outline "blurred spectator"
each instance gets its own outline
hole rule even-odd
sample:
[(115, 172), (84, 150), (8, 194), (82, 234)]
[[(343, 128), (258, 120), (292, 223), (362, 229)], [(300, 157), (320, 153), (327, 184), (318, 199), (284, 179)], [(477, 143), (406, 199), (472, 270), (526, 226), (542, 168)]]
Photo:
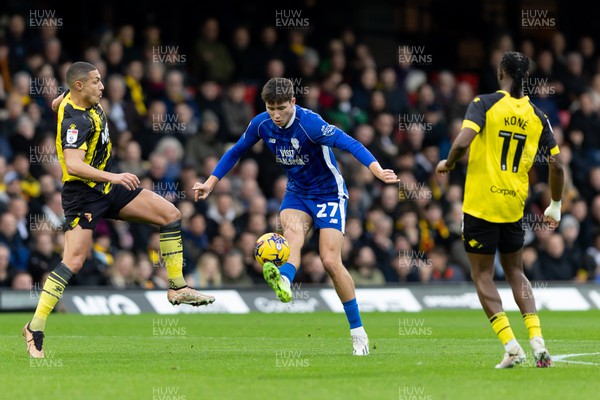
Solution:
[(474, 97), (474, 93), (473, 89), (469, 83), (465, 82), (459, 82), (456, 87), (456, 92), (454, 101), (449, 108), (448, 113), (448, 121), (456, 118), (460, 119), (464, 118), (468, 107), (470, 103)]
[(237, 141), (245, 130), (253, 116), (251, 107), (244, 99), (246, 89), (246, 85), (240, 82), (235, 82), (228, 87), (227, 94), (222, 102), (223, 118), (228, 140), (232, 142), (237, 142)]
[(595, 263), (593, 258), (585, 253), (585, 249), (577, 241), (580, 231), (580, 225), (577, 219), (573, 216), (569, 214), (565, 214), (562, 218), (559, 228), (559, 232), (563, 237), (565, 245), (565, 253), (566, 257), (570, 262), (576, 272), (576, 280), (583, 283), (594, 276), (595, 270)]
[(372, 248), (375, 253), (377, 261), (377, 267), (380, 269), (384, 276), (386, 281), (394, 281), (394, 274), (391, 267), (391, 263), (395, 253), (394, 244), (392, 240), (393, 226), (393, 219), (386, 215), (381, 215), (373, 220), (373, 230), (371, 233), (368, 243), (368, 247)]
[(136, 285), (143, 289), (151, 290), (155, 288), (155, 284), (153, 280), (154, 272), (153, 266), (147, 256), (142, 255), (138, 257), (137, 266), (135, 273), (135, 281)]
[(30, 250), (25, 242), (18, 233), (17, 228), (17, 219), (12, 213), (6, 212), (0, 216), (0, 243), (7, 245), (10, 249), (11, 256), (10, 263), (15, 269), (26, 272), (30, 255)]
[(187, 140), (185, 148), (185, 163), (193, 166), (198, 173), (201, 173), (201, 168), (203, 160), (210, 156), (220, 157), (224, 152), (224, 147), (218, 136), (219, 128), (219, 118), (210, 110), (205, 110), (202, 115), (202, 119), (201, 130)]
[(327, 283), (331, 280), (326, 273), (321, 260), (315, 249), (308, 249), (303, 252), (301, 259), (301, 266), (294, 280), (294, 283), (321, 284)]
[(184, 251), (188, 257), (186, 257), (195, 263), (203, 252), (208, 248), (210, 241), (206, 229), (206, 221), (204, 215), (200, 214), (195, 214), (190, 219), (189, 226), (182, 231), (182, 235), (184, 242)]
[(118, 39), (113, 39), (108, 42), (105, 49), (106, 73), (107, 75), (116, 74), (123, 74), (124, 72), (125, 63), (123, 59), (123, 45)]
[(398, 83), (396, 73), (393, 68), (387, 68), (383, 69), (380, 73), (381, 88), (385, 98), (386, 110), (387, 111), (395, 115), (407, 112), (409, 107), (407, 94), (403, 88)]
[(145, 76), (142, 82), (142, 86), (144, 90), (148, 97), (148, 102), (151, 102), (153, 100), (161, 99), (165, 93), (165, 80), (166, 68), (164, 64), (160, 63), (150, 62), (146, 67)]
[[(270, 60), (280, 58), (282, 54), (282, 47), (278, 41), (278, 37), (277, 30), (272, 26), (264, 26), (260, 34), (260, 40), (257, 46), (254, 58), (257, 66), (265, 66)], [(259, 71), (259, 77), (263, 79), (263, 71)]]
[(142, 121), (133, 103), (125, 98), (127, 88), (125, 80), (123, 76), (119, 74), (113, 74), (108, 77), (106, 91), (110, 104), (110, 113), (108, 116), (112, 121), (116, 127), (119, 133), (129, 130), (138, 130), (142, 123)]
[(208, 18), (202, 25), (201, 35), (195, 46), (197, 76), (202, 80), (214, 80), (220, 83), (228, 83), (233, 74), (235, 66), (230, 53), (226, 46), (219, 41), (219, 22), (214, 18)]
[(52, 271), (61, 260), (61, 255), (55, 251), (52, 233), (48, 231), (38, 231), (34, 238), (34, 247), (29, 260), (28, 271), (32, 275), (33, 282), (41, 285), (42, 281), (43, 275)]
[(566, 60), (566, 72), (561, 79), (564, 83), (565, 87), (565, 94), (569, 102), (571, 102), (577, 99), (586, 89), (587, 83), (583, 73), (583, 59), (580, 53), (573, 51), (568, 54)]
[(337, 87), (335, 94), (335, 105), (327, 111), (326, 118), (330, 123), (337, 126), (345, 132), (350, 132), (356, 125), (366, 123), (367, 121), (367, 115), (366, 110), (369, 108), (361, 109), (353, 105), (350, 101), (352, 97), (352, 90), (348, 84), (343, 83)]
[(439, 245), (449, 246), (452, 240), (451, 233), (446, 224), (443, 218), (443, 214), (440, 204), (433, 202), (429, 202), (425, 207), (425, 213), (424, 218), (420, 219), (419, 223), (420, 237), (419, 250), (422, 251), (427, 252)]
[(353, 266), (349, 271), (354, 281), (356, 286), (384, 285), (386, 281), (384, 276), (380, 269), (377, 268), (376, 264), (377, 262), (375, 254), (371, 248), (366, 246), (357, 249), (355, 256), (350, 258), (353, 260)]
[[(200, 111), (195, 101), (192, 93), (186, 85), (185, 76), (180, 70), (172, 69), (166, 73), (165, 80), (165, 94), (162, 99), (166, 106), (166, 112), (169, 117), (164, 122), (168, 122), (174, 125), (179, 122), (177, 114), (175, 114), (175, 108), (177, 104), (185, 103), (192, 109), (195, 116), (200, 117)], [(171, 128), (171, 131), (178, 129)]]
[(31, 276), (28, 272), (19, 271), (13, 276), (12, 281), (11, 288), (17, 290), (26, 290), (31, 291), (33, 288), (33, 281)]
[(10, 249), (7, 245), (0, 243), (0, 288), (10, 287), (12, 278), (11, 275), (11, 271), (12, 269), (10, 263)]
[(108, 269), (108, 273), (110, 284), (112, 287), (120, 289), (131, 289), (137, 287), (136, 280), (136, 270), (135, 263), (136, 265), (135, 257), (131, 252), (122, 250), (116, 254), (114, 264)]
[(118, 165), (118, 170), (121, 172), (128, 172), (133, 174), (139, 177), (145, 175), (149, 167), (148, 162), (142, 159), (142, 152), (140, 144), (134, 140), (130, 140), (126, 146), (126, 150), (124, 159), (119, 160)]
[(113, 250), (110, 236), (106, 233), (100, 232), (95, 238), (93, 243), (92, 250), (93, 258), (104, 264), (107, 268), (113, 265), (115, 261), (112, 250)]
[[(167, 182), (175, 182), (181, 173), (181, 163), (183, 159), (184, 153), (183, 147), (179, 141), (173, 137), (169, 136), (164, 136), (157, 144), (153, 154), (164, 157), (166, 163), (163, 180)], [(159, 160), (156, 158), (151, 155), (151, 159)], [(152, 169), (152, 162), (151, 167)]]
[(361, 110), (366, 111), (369, 106), (371, 95), (376, 86), (377, 82), (377, 72), (375, 68), (371, 67), (364, 69), (360, 76), (360, 80), (356, 86), (352, 88), (352, 104)]
[(572, 261), (567, 258), (569, 256), (565, 252), (565, 242), (563, 237), (558, 233), (551, 234), (545, 247), (540, 253), (539, 258), (539, 279), (548, 281), (559, 280), (569, 280), (573, 279), (575, 275), (574, 270), (574, 265), (572, 265)]
[(465, 277), (461, 268), (454, 264), (449, 262), (448, 254), (444, 247), (440, 246), (436, 246), (427, 253), (427, 258), (431, 265), (432, 270), (430, 279), (432, 283), (455, 282), (461, 282), (465, 281)]
[(238, 249), (234, 249), (225, 254), (223, 261), (223, 267), (222, 282), (224, 286), (235, 287), (249, 287), (253, 285), (252, 279), (250, 277), (246, 272), (242, 253)]
[(197, 261), (195, 268), (191, 273), (186, 276), (186, 280), (190, 286), (201, 288), (210, 288), (221, 287), (222, 285), (221, 262), (217, 254), (210, 252), (204, 252)]
[(259, 73), (255, 59), (255, 53), (254, 49), (251, 45), (251, 36), (248, 27), (244, 26), (239, 26), (234, 29), (232, 36), (230, 48), (231, 48), (231, 55), (234, 65), (234, 70), (232, 78), (236, 80), (243, 80), (249, 83), (259, 78)]
[(147, 101), (143, 86), (144, 72), (144, 67), (142, 61), (138, 60), (132, 60), (127, 64), (126, 73), (124, 77), (127, 89), (127, 98), (133, 103), (138, 117), (142, 118), (147, 114), (146, 101)]
[(580, 147), (585, 150), (584, 155), (589, 163), (600, 164), (600, 117), (594, 106), (591, 93), (586, 91), (579, 94), (579, 109), (572, 114), (568, 130), (568, 136), (571, 143), (576, 147)]

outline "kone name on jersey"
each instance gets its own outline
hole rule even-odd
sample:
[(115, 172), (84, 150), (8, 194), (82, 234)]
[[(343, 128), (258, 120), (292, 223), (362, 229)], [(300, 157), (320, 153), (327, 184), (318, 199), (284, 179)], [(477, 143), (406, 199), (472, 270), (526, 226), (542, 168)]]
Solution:
[(518, 126), (522, 129), (526, 129), (529, 122), (529, 121), (530, 120), (515, 116), (510, 116), (512, 117), (504, 117), (504, 125), (507, 126), (511, 125), (512, 126)]

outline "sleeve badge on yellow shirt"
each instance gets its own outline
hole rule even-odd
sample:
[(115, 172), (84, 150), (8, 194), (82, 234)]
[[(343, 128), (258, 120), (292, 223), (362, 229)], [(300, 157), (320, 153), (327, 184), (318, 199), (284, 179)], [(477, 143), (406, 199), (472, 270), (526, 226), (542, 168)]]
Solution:
[(66, 139), (67, 143), (72, 144), (76, 143), (78, 134), (78, 131), (75, 124), (71, 124), (70, 127), (71, 128), (67, 130), (67, 135)]

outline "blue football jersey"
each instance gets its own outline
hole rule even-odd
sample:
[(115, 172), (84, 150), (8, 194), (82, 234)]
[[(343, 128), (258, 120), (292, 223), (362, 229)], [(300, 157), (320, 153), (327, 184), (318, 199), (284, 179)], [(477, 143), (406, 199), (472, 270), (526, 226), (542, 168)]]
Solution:
[(375, 160), (371, 153), (360, 143), (335, 126), (327, 123), (320, 116), (312, 111), (296, 105), (294, 114), (285, 128), (276, 126), (266, 111), (253, 118), (246, 130), (235, 146), (228, 151), (219, 162), (213, 173), (219, 180), (231, 169), (244, 153), (261, 139), (275, 156), (275, 160), (286, 172), (288, 179), (287, 190), (298, 194), (306, 198), (316, 198), (326, 195), (335, 195), (348, 197), (347, 189), (331, 148), (334, 147), (351, 152), (357, 159), (367, 166)]

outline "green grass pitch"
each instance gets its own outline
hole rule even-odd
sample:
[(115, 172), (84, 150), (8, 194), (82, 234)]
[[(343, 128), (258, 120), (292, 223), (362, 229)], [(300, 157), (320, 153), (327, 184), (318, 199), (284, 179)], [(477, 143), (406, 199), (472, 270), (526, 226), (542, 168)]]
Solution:
[(303, 314), (191, 315), (156, 315), (87, 317), (79, 315), (55, 314), (50, 317), (46, 331), (46, 360), (29, 360), (20, 331), (32, 314), (0, 314), (0, 399), (168, 399), (172, 400), (219, 399), (425, 399), (587, 399), (600, 398), (600, 312), (540, 312), (542, 327), (551, 354), (563, 359), (550, 369), (534, 369), (525, 329), (518, 313), (508, 313), (513, 329), (528, 355), (528, 363), (510, 370), (495, 370), (494, 365), (502, 358), (502, 349), (482, 311), (431, 311), (418, 313), (363, 313), (363, 321), (370, 336), (371, 354), (367, 357), (354, 357), (344, 314), (324, 313)]

